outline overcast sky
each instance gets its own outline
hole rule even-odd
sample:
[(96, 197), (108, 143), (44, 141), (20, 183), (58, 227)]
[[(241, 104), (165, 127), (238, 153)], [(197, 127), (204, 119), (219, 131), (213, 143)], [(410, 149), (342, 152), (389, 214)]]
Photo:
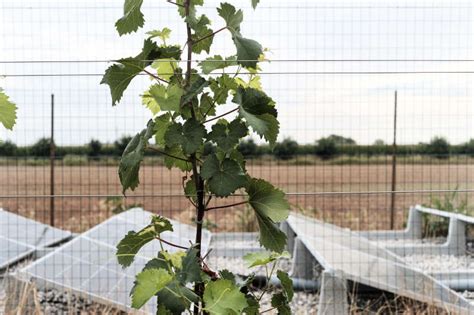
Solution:
[[(244, 9), (243, 35), (257, 40), (270, 50), (268, 57), (276, 61), (263, 65), (262, 81), (265, 89), (277, 102), (281, 124), (280, 139), (291, 137), (301, 143), (309, 143), (323, 136), (338, 134), (354, 138), (358, 143), (371, 143), (378, 139), (391, 142), (394, 91), (399, 90), (399, 143), (425, 142), (437, 135), (445, 136), (455, 144), (474, 138), (473, 73), (387, 74), (320, 74), (325, 72), (431, 72), (474, 71), (474, 62), (453, 60), (473, 60), (473, 10), (470, 1), (335, 1), (331, 0), (297, 1), (262, 0), (255, 13), (249, 6), (250, 0), (230, 1)], [(139, 95), (149, 83), (145, 78), (135, 80), (119, 105), (112, 109), (108, 87), (99, 85), (101, 75), (110, 64), (101, 61), (138, 54), (143, 40), (143, 31), (119, 38), (114, 27), (115, 20), (121, 16), (122, 0), (97, 1), (93, 0), (63, 1), (1, 0), (0, 5), (0, 62), (0, 83), (19, 107), (19, 121), (13, 132), (1, 131), (0, 138), (12, 140), (20, 144), (29, 144), (49, 134), (50, 121), (49, 112), (50, 94), (54, 92), (56, 100), (56, 141), (60, 144), (83, 144), (93, 138), (110, 142), (124, 134), (133, 134), (142, 129), (150, 114), (140, 104)], [(175, 7), (162, 0), (144, 0), (145, 31), (167, 26), (173, 30), (172, 42), (183, 44), (185, 30), (178, 20)], [(235, 49), (228, 35), (218, 34), (214, 52), (225, 55), (233, 54)], [(210, 16), (215, 30), (224, 24), (213, 9), (217, 1), (207, 1), (202, 11)], [(42, 61), (87, 61), (91, 62), (39, 63), (22, 63), (8, 64), (3, 61)], [(452, 60), (426, 62), (346, 61), (359, 59), (368, 60)], [(88, 74), (81, 76), (30, 76), (38, 74)]]

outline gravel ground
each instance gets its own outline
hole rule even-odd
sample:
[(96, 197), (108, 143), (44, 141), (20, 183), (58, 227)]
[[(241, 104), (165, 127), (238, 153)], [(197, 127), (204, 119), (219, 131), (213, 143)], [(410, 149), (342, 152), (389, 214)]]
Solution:
[(260, 248), (260, 244), (257, 239), (253, 240), (228, 240), (222, 239), (224, 240), (217, 241), (213, 241), (210, 247), (221, 248)]
[[(39, 303), (39, 307), (37, 307), (32, 303), (24, 309), (25, 312), (30, 313), (36, 312), (49, 315), (89, 314), (126, 314), (93, 302), (89, 299), (81, 297), (54, 289), (44, 290), (37, 290), (37, 300)], [(3, 314), (6, 305), (0, 303), (0, 314)], [(6, 297), (5, 290), (0, 290), (0, 298), (3, 294), (3, 302)]]
[(448, 238), (444, 237), (438, 237), (434, 238), (412, 239), (395, 239), (383, 240), (381, 239), (373, 241), (374, 242), (379, 245), (383, 246), (387, 246), (408, 245), (429, 244), (442, 244), (446, 242)]
[(410, 256), (405, 256), (404, 258), (407, 264), (422, 270), (426, 272), (445, 271), (455, 271), (471, 269), (471, 271), (474, 267), (474, 258), (470, 255), (457, 256), (449, 255), (412, 255)]
[[(290, 305), (293, 314), (302, 315), (317, 314), (317, 310), (319, 299), (319, 295), (312, 293), (299, 292), (295, 292), (293, 299)], [(262, 312), (272, 308), (271, 303), (271, 298), (273, 291), (268, 291), (264, 296), (261, 301), (261, 305), (260, 310)], [(278, 314), (273, 310), (265, 313), (266, 314)], [(256, 292), (258, 297), (258, 293), (262, 292)]]
[(474, 303), (474, 292), (472, 291), (465, 291), (461, 293), (463, 294), (462, 295), (472, 303)]

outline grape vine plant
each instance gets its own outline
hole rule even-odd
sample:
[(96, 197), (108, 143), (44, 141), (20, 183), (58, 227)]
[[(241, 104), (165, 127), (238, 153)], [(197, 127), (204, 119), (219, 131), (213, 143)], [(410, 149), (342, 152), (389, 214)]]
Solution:
[[(243, 11), (228, 3), (222, 3), (216, 8), (223, 26), (213, 31), (209, 18), (196, 12), (205, 0), (169, 0), (167, 4), (175, 6), (186, 30), (187, 40), (183, 46), (167, 44), (172, 30), (166, 28), (148, 32), (141, 51), (137, 56), (118, 60), (106, 70), (101, 83), (109, 85), (113, 105), (117, 104), (130, 83), (137, 75), (149, 76), (153, 83), (142, 95), (142, 104), (151, 110), (152, 116), (144, 129), (133, 137), (123, 152), (118, 171), (124, 194), (129, 189), (134, 190), (139, 184), (139, 170), (146, 149), (162, 154), (167, 168), (177, 167), (186, 174), (183, 183), (184, 195), (196, 209), (196, 235), (189, 248), (168, 242), (160, 236), (166, 231), (173, 231), (173, 227), (167, 219), (158, 215), (153, 216), (149, 225), (138, 231), (130, 231), (117, 246), (117, 260), (124, 268), (130, 266), (140, 249), (150, 241), (160, 242), (162, 250), (138, 273), (131, 293), (132, 307), (140, 308), (156, 296), (158, 314), (179, 314), (186, 312), (197, 314), (255, 314), (276, 310), (281, 314), (290, 314), (289, 304), (293, 296), (292, 281), (286, 273), (275, 269), (277, 260), (290, 254), (284, 252), (287, 237), (276, 225), (288, 217), (289, 205), (283, 192), (265, 180), (251, 177), (247, 172), (245, 159), (236, 148), (240, 140), (252, 131), (273, 146), (280, 130), (275, 103), (262, 89), (258, 63), (264, 60), (264, 51), (259, 43), (242, 35), (240, 26), (243, 20)], [(203, 224), (206, 213), (244, 204), (252, 206), (259, 228), (259, 240), (265, 251), (247, 254), (244, 258), (250, 268), (263, 265), (269, 278), (276, 276), (280, 282), (279, 289), (256, 289), (252, 284), (254, 276), (239, 277), (226, 270), (216, 271), (210, 269), (205, 262), (206, 253), (201, 252)], [(144, 16), (141, 10), (143, 0), (125, 0), (123, 15), (114, 25), (120, 35), (134, 32), (144, 25)], [(229, 31), (237, 53), (232, 56), (209, 55), (214, 38), (223, 31)], [(245, 196), (245, 202), (209, 207), (211, 199), (229, 197), (237, 191)], [(267, 291), (271, 291), (271, 308), (260, 310), (260, 302)], [(233, 110), (224, 111), (217, 107), (232, 104)], [(205, 153), (205, 145), (216, 147), (212, 153)], [(208, 58), (193, 60), (196, 55), (207, 54)], [(255, 10), (259, 0), (252, 0), (251, 4)], [(165, 250), (163, 244), (173, 249)]]

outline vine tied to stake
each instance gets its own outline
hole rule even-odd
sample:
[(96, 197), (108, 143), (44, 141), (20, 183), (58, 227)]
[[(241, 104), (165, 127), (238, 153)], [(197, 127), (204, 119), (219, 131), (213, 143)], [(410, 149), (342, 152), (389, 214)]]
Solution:
[[(260, 310), (259, 303), (267, 289), (258, 295), (251, 286), (252, 276), (243, 282), (227, 270), (214, 272), (205, 264), (201, 249), (203, 222), (207, 211), (220, 211), (224, 208), (248, 204), (254, 211), (260, 232), (259, 241), (267, 251), (249, 254), (244, 257), (250, 267), (272, 265), (268, 277), (272, 277), (277, 259), (289, 257), (285, 251), (286, 235), (275, 225), (288, 217), (289, 205), (283, 192), (264, 180), (251, 177), (246, 170), (244, 157), (237, 149), (240, 140), (252, 131), (273, 146), (278, 136), (279, 124), (274, 101), (261, 89), (258, 62), (264, 59), (264, 50), (259, 43), (242, 35), (240, 26), (243, 20), (243, 11), (228, 3), (221, 3), (216, 12), (224, 22), (215, 32), (211, 27), (211, 21), (204, 15), (198, 15), (197, 9), (205, 0), (166, 1), (176, 6), (186, 28), (187, 37), (184, 46), (167, 44), (172, 31), (167, 28), (147, 32), (141, 52), (137, 55), (119, 60), (107, 69), (100, 83), (109, 85), (113, 106), (119, 102), (131, 81), (138, 75), (145, 74), (154, 82), (142, 95), (142, 104), (151, 111), (152, 117), (145, 128), (133, 137), (123, 152), (118, 171), (124, 194), (129, 189), (134, 190), (139, 184), (139, 171), (146, 149), (163, 155), (165, 165), (170, 169), (175, 167), (188, 174), (183, 181), (184, 194), (196, 209), (196, 238), (189, 248), (168, 241), (160, 234), (174, 232), (171, 223), (163, 217), (154, 216), (149, 225), (137, 232), (131, 231), (117, 244), (117, 260), (124, 267), (130, 266), (141, 248), (150, 241), (159, 241), (161, 249), (156, 258), (150, 260), (136, 278), (131, 294), (133, 307), (140, 308), (156, 295), (158, 314), (179, 314), (192, 308), (194, 313), (223, 314), (258, 314), (269, 310)], [(134, 32), (144, 25), (144, 16), (141, 10), (143, 0), (125, 0), (123, 15), (115, 24), (118, 33), (122, 35)], [(193, 54), (209, 54), (215, 35), (228, 30), (236, 48), (236, 55), (224, 57), (215, 55), (198, 62), (198, 69), (193, 69)], [(289, 303), (293, 296), (291, 280), (286, 273), (278, 271), (277, 275), (283, 287), (272, 295), (272, 307), (282, 314), (290, 314)], [(221, 206), (208, 207), (211, 198), (227, 198), (239, 190), (247, 194), (245, 201)], [(234, 104), (230, 111), (218, 108), (230, 103)], [(205, 146), (214, 148), (211, 153), (205, 153)], [(255, 8), (260, 0), (252, 0), (251, 5)], [(240, 75), (241, 68), (247, 69), (247, 75)], [(150, 144), (153, 137), (155, 145)]]

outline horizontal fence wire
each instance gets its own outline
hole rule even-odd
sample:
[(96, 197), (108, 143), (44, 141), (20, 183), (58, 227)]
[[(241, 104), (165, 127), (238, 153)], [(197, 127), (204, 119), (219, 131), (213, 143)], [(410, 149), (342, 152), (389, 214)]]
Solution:
[[(381, 191), (337, 191), (315, 192), (285, 192), (285, 195), (292, 196), (302, 196), (335, 195), (359, 195), (382, 194), (419, 194), (446, 193), (467, 193), (474, 192), (474, 189), (444, 189), (442, 190), (413, 190)], [(156, 194), (144, 195), (140, 194), (124, 195), (115, 195), (111, 194), (101, 195), (88, 194), (80, 195), (70, 194), (72, 195), (0, 195), (0, 198), (7, 198), (5, 199), (14, 198), (98, 198), (117, 197), (144, 198), (167, 197), (197, 197), (197, 195), (189, 194)], [(228, 197), (247, 197), (247, 194), (233, 194)], [(207, 196), (217, 197), (214, 194), (207, 194)]]

